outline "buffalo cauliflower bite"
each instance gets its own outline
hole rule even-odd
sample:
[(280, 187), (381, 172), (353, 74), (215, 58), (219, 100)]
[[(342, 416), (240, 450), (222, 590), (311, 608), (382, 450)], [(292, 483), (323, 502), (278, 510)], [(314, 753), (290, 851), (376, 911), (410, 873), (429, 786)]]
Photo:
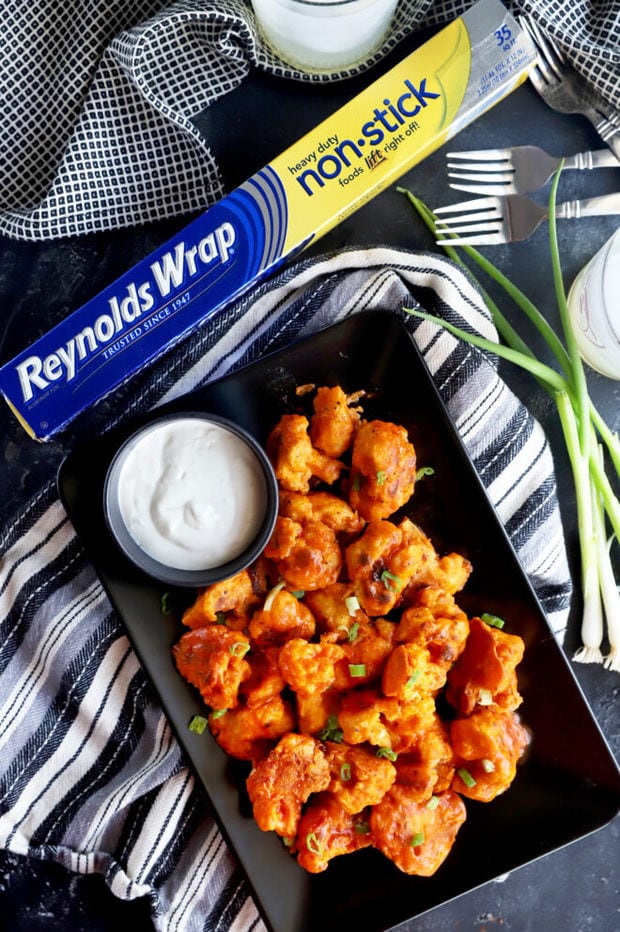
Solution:
[(348, 575), (354, 586), (354, 592), (363, 610), (370, 616), (377, 616), (386, 614), (399, 602), (404, 584), (408, 581), (398, 577), (390, 569), (392, 558), (402, 544), (403, 536), (400, 528), (388, 521), (375, 521), (368, 524), (362, 535), (346, 548), (345, 558)]
[(429, 650), (422, 645), (411, 643), (404, 643), (397, 646), (390, 652), (383, 670), (382, 679), (382, 691), (387, 696), (393, 696), (404, 701), (413, 698), (417, 695), (434, 694), (442, 688), (446, 681), (446, 668), (433, 662)]
[(263, 760), (251, 771), (246, 783), (256, 822), (263, 831), (273, 831), (283, 837), (295, 837), (303, 805), (311, 795), (327, 789), (331, 780), (330, 767), (322, 743), (312, 737), (291, 732), (285, 735)]
[(279, 514), (301, 524), (311, 521), (319, 521), (327, 526), (337, 534), (356, 534), (363, 528), (364, 522), (348, 503), (334, 494), (324, 491), (317, 491), (306, 494), (290, 491), (281, 491), (279, 497)]
[(397, 773), (396, 782), (409, 787), (419, 801), (428, 800), (432, 794), (440, 793), (450, 787), (454, 773), (454, 757), (448, 729), (438, 715), (434, 715), (430, 724), (416, 734), (407, 751), (399, 754), (395, 765)]
[(352, 746), (342, 743), (326, 742), (327, 754), (330, 764), (332, 776), (328, 791), (335, 795), (342, 807), (351, 814), (359, 813), (364, 808), (378, 803), (396, 779), (396, 768), (387, 758), (381, 757), (361, 746)]
[(280, 486), (288, 491), (309, 492), (311, 480), (315, 477), (329, 484), (333, 484), (339, 478), (343, 465), (337, 460), (314, 448), (308, 432), (309, 422), (305, 416), (294, 414), (283, 415), (268, 437), (266, 448)]
[(339, 711), (341, 694), (331, 688), (321, 693), (299, 694), (295, 695), (298, 724), (297, 730), (301, 733), (319, 736), (329, 725), (330, 720), (336, 720)]
[(361, 626), (368, 623), (368, 617), (359, 606), (356, 598), (353, 594), (353, 587), (350, 583), (342, 582), (337, 582), (320, 589), (308, 591), (305, 596), (306, 603), (313, 613), (320, 630), (325, 633), (332, 633), (337, 636), (339, 640), (345, 640), (354, 635), (358, 628), (353, 625)]
[(344, 741), (352, 745), (366, 743), (383, 748), (391, 748), (392, 739), (384, 717), (390, 714), (395, 718), (398, 714), (398, 704), (396, 700), (384, 697), (375, 689), (361, 689), (343, 695), (338, 716), (338, 721), (343, 732)]
[(278, 662), (279, 646), (259, 648), (255, 645), (248, 659), (251, 671), (249, 677), (240, 685), (240, 693), (249, 708), (259, 706), (280, 694), (286, 688), (286, 683), (280, 672)]
[(454, 754), (456, 771), (452, 783), (452, 788), (463, 795), (484, 802), (490, 801), (507, 789), (515, 777), (517, 765), (530, 741), (529, 731), (521, 724), (516, 713), (493, 708), (482, 708), (475, 711), (468, 717), (454, 720), (450, 726), (450, 736)]
[(241, 629), (245, 626), (254, 609), (259, 605), (267, 590), (264, 560), (260, 559), (254, 564), (230, 578), (211, 585), (202, 591), (194, 602), (183, 614), (182, 621), (186, 627), (195, 628), (218, 622), (220, 614), (233, 615), (226, 620), (230, 627), (231, 621), (239, 620)]
[(344, 655), (343, 648), (336, 644), (323, 640), (317, 643), (308, 641), (302, 638), (292, 638), (280, 650), (278, 661), (280, 671), (285, 681), (298, 694), (305, 695), (324, 692), (332, 686), (336, 675), (335, 666)]
[(265, 757), (278, 740), (295, 728), (295, 714), (290, 702), (283, 700), (281, 696), (276, 696), (260, 705), (253, 708), (242, 706), (220, 713), (211, 714), (209, 718), (209, 727), (218, 744), (230, 756), (240, 760), (251, 761), (254, 766)]
[(370, 823), (372, 843), (397, 865), (400, 870), (408, 874), (428, 877), (435, 873), (447, 856), (453, 844), (458, 831), (466, 817), (465, 805), (458, 794), (449, 790), (432, 798), (437, 802), (429, 806), (429, 800), (419, 801), (415, 792), (409, 787), (395, 783), (388, 791), (380, 803), (371, 810)]
[(416, 455), (413, 445), (409, 442), (406, 429), (399, 425), (379, 420), (372, 420), (362, 424), (357, 431), (353, 442), (349, 496), (349, 503), (367, 522), (389, 517), (409, 500), (414, 490), (416, 471)]
[(250, 648), (250, 641), (243, 632), (230, 630), (223, 625), (209, 625), (205, 627), (193, 629), (185, 633), (173, 648), (173, 656), (180, 674), (189, 682), (197, 688), (206, 704), (217, 710), (233, 708), (238, 704), (238, 696), (240, 684), (250, 676), (251, 668), (244, 656)]
[(521, 697), (517, 688), (516, 667), (523, 657), (524, 643), (522, 639), (487, 624), (479, 618), (472, 618), (470, 624), (470, 630), (464, 650), (448, 674), (447, 699), (461, 715), (468, 715), (478, 706), (495, 705), (506, 710), (514, 710), (521, 704)]
[(329, 861), (338, 856), (351, 853), (369, 846), (371, 842), (368, 823), (365, 813), (353, 815), (343, 808), (336, 797), (328, 793), (321, 793), (311, 800), (299, 823), (296, 844), (298, 863), (310, 873), (320, 873), (328, 867)]
[(469, 633), (469, 621), (466, 614), (456, 605), (453, 595), (438, 586), (430, 585), (422, 588), (417, 591), (412, 605), (403, 611), (399, 621), (396, 636), (396, 641), (420, 644), (428, 649), (433, 662), (450, 668), (463, 650)]
[(292, 593), (285, 589), (281, 589), (275, 595), (268, 608), (264, 607), (253, 614), (248, 630), (253, 642), (263, 647), (279, 645), (292, 638), (299, 637), (310, 639), (314, 634), (316, 626), (314, 618), (308, 607)]
[(348, 450), (361, 420), (361, 407), (354, 407), (364, 393), (358, 392), (347, 396), (340, 386), (328, 387), (322, 386), (317, 389), (313, 402), (313, 414), (310, 419), (310, 436), (314, 446), (332, 458), (339, 458)]
[(392, 650), (393, 642), (389, 625), (379, 630), (374, 624), (368, 623), (351, 630), (348, 640), (342, 643), (343, 658), (337, 665), (335, 684), (337, 689), (346, 690), (361, 686), (380, 678), (385, 664)]
[(278, 517), (272, 536), (265, 550), (265, 555), (274, 562), (280, 575), (291, 588), (302, 590), (320, 589), (337, 581), (343, 562), (341, 550), (334, 531), (322, 522), (313, 520), (302, 525), (286, 517)]

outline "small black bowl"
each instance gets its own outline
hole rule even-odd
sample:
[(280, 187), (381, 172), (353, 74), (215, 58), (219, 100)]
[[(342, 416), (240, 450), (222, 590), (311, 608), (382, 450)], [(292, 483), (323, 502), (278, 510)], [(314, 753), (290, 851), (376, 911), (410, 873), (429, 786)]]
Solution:
[[(121, 551), (133, 564), (153, 578), (170, 585), (182, 587), (204, 587), (231, 577), (249, 566), (262, 552), (274, 528), (278, 509), (278, 485), (273, 469), (265, 452), (257, 441), (242, 427), (222, 417), (202, 412), (189, 411), (171, 413), (155, 418), (135, 431), (119, 448), (109, 466), (104, 484), (103, 495), (104, 514), (108, 528)], [(167, 565), (152, 556), (134, 539), (125, 522), (119, 500), (119, 485), (123, 468), (129, 455), (146, 435), (173, 420), (193, 420), (206, 421), (231, 433), (245, 444), (256, 460), (258, 480), (264, 502), (264, 515), (256, 534), (250, 543), (240, 552), (219, 565), (201, 569), (185, 569)]]

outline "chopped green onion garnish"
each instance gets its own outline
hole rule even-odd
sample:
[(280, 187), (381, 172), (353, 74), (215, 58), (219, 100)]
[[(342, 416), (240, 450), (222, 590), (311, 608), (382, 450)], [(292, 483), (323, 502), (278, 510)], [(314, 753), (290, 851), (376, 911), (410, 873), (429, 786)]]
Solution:
[(349, 669), (349, 673), (353, 678), (366, 677), (366, 665), (362, 663), (358, 664), (349, 664), (348, 669)]
[(219, 624), (226, 624), (226, 616), (224, 612), (223, 611), (220, 611), (216, 612), (216, 623)]
[(400, 592), (402, 585), (401, 579), (387, 570), (384, 570), (381, 574), (381, 579), (387, 589), (396, 593)]
[(348, 631), (347, 636), (349, 642), (354, 642), (357, 637), (360, 626), (358, 622), (354, 622)]
[(276, 596), (285, 586), (285, 582), (286, 581), (282, 580), (274, 586), (269, 592), (266, 597), (263, 608), (264, 611), (268, 611), (271, 609)]
[(354, 824), (354, 829), (357, 834), (370, 834), (370, 824), (366, 821), (361, 821)]
[(385, 483), (386, 479), (386, 475), (385, 471), (381, 470), (379, 471), (378, 471), (376, 475), (376, 479), (377, 485), (381, 486)]
[(351, 778), (351, 766), (347, 763), (342, 763), (340, 770), (340, 779), (344, 782), (348, 782)]
[(214, 720), (218, 719), (222, 717), (226, 714), (227, 710), (225, 709), (222, 709), (218, 710), (214, 710), (211, 714), (211, 718)]
[(170, 614), (174, 611), (174, 607), (172, 603), (172, 593), (168, 591), (162, 594), (161, 599), (161, 610), (162, 614), (166, 615)]
[(505, 623), (503, 619), (497, 616), (490, 613), (483, 613), (480, 617), (482, 621), (489, 625), (500, 629), (503, 628)]
[(415, 670), (411, 675), (407, 681), (406, 686), (406, 690), (411, 690), (415, 684), (420, 678), (423, 672), (419, 670)]
[(322, 844), (318, 840), (314, 833), (309, 833), (306, 838), (306, 846), (308, 850), (315, 854), (320, 856), (323, 852), (324, 849)]
[(350, 616), (355, 616), (356, 612), (360, 609), (360, 605), (358, 600), (356, 596), (353, 595), (345, 598), (345, 605)]
[(298, 599), (302, 599), (305, 595), (305, 591), (303, 590), (292, 590), (291, 593), (293, 595)]
[(198, 715), (194, 715), (189, 723), (189, 730), (198, 734), (203, 734), (208, 724), (207, 720), (204, 716)]
[(478, 704), (482, 706), (487, 706), (493, 704), (493, 696), (490, 690), (481, 688), (478, 695)]
[(456, 771), (458, 775), (466, 786), (471, 788), (476, 785), (476, 781), (469, 772), (464, 768), (460, 768)]
[(413, 835), (411, 839), (410, 844), (412, 847), (416, 847), (422, 845), (425, 840), (424, 832), (418, 832)]
[(437, 796), (432, 796), (426, 805), (426, 808), (431, 811), (436, 809), (439, 804), (439, 800)]
[(426, 466), (427, 467), (422, 467), (417, 470), (415, 476), (415, 482), (425, 477), (429, 476), (434, 475), (435, 471), (434, 468)]
[(328, 718), (327, 722), (324, 728), (319, 732), (318, 736), (319, 740), (324, 741), (329, 740), (336, 743), (340, 743), (343, 739), (343, 732), (339, 725), (337, 717), (335, 714), (330, 714)]
[(353, 481), (352, 486), (354, 491), (358, 491), (360, 490), (361, 478), (360, 474), (356, 472), (353, 477)]
[(484, 757), (481, 761), (481, 765), (485, 773), (491, 773), (495, 771), (495, 765), (493, 761)]
[(292, 837), (283, 837), (282, 839), (283, 843), (285, 846), (291, 848), (294, 843), (294, 838)]
[(385, 758), (393, 762), (397, 760), (397, 755), (391, 748), (385, 747), (380, 747), (376, 752), (376, 757)]
[(250, 650), (250, 646), (248, 642), (242, 641), (237, 641), (232, 644), (229, 648), (229, 653), (234, 656), (242, 657)]

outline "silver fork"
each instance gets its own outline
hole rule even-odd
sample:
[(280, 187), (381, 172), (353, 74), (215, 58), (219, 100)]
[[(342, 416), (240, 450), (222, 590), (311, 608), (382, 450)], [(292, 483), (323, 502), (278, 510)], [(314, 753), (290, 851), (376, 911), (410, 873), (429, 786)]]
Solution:
[(548, 36), (543, 33), (534, 20), (527, 16), (520, 16), (519, 21), (530, 35), (539, 53), (538, 63), (529, 72), (530, 80), (542, 99), (554, 110), (564, 113), (578, 113), (588, 118), (601, 138), (620, 160), (620, 112), (614, 108), (567, 62)]
[[(453, 245), (495, 245), (527, 239), (549, 215), (549, 208), (523, 195), (517, 195), (502, 197), (477, 198), (433, 210), (436, 216), (435, 231), (438, 244)], [(620, 214), (620, 192), (582, 200), (572, 200), (556, 205), (555, 218), (570, 219), (591, 216)]]
[[(447, 153), (448, 169), (460, 169), (448, 172), (449, 178), (477, 182), (468, 184), (450, 182), (450, 187), (471, 193), (494, 195), (523, 194), (540, 190), (550, 179), (563, 160), (558, 157), (553, 157), (537, 146), (523, 146)], [(582, 152), (564, 158), (564, 169), (591, 169), (603, 167), (620, 167), (620, 162), (609, 148), (590, 152)], [(473, 161), (459, 161), (468, 159)]]

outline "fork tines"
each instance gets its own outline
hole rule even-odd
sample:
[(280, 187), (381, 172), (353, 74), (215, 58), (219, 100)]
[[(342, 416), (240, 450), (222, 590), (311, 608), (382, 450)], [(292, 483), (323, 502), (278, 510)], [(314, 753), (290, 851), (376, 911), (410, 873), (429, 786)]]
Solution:
[[(458, 244), (460, 234), (471, 233), (481, 234), (474, 241), (479, 244), (497, 244), (505, 241), (501, 231), (505, 218), (501, 208), (502, 202), (498, 197), (481, 197), (435, 209), (434, 213), (436, 217), (436, 235), (443, 238), (437, 238), (436, 243), (441, 244)], [(474, 243), (473, 239), (467, 236), (467, 242)], [(442, 215), (451, 215), (444, 219)]]

